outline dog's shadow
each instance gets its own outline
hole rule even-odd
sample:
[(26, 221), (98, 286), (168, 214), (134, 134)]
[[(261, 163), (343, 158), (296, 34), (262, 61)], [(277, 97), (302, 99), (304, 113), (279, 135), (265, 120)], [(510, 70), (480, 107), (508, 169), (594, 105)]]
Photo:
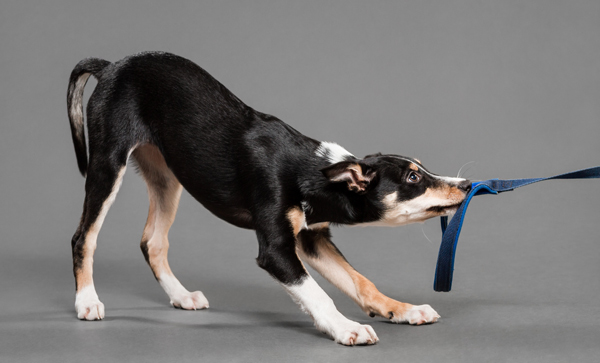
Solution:
[[(259, 271), (253, 276), (236, 279), (230, 276), (215, 277), (198, 275), (191, 269), (180, 272), (178, 276), (184, 281), (197, 281), (197, 286), (187, 286), (192, 290), (200, 287), (212, 305), (207, 311), (185, 311), (171, 307), (167, 296), (154, 279), (143, 260), (135, 263), (122, 263), (118, 261), (109, 264), (110, 274), (99, 273), (97, 280), (100, 298), (106, 305), (106, 319), (102, 322), (78, 322), (73, 305), (74, 299), (72, 273), (69, 268), (67, 258), (30, 257), (24, 264), (22, 260), (3, 260), (13, 272), (18, 272), (33, 264), (45, 272), (28, 281), (26, 301), (38, 301), (43, 298), (47, 308), (42, 311), (25, 311), (26, 306), (14, 308), (12, 313), (0, 315), (0, 323), (36, 323), (45, 322), (66, 325), (76, 323), (79, 328), (94, 329), (105, 327), (114, 322), (128, 322), (147, 325), (180, 327), (194, 331), (212, 329), (222, 330), (258, 327), (268, 327), (288, 329), (312, 336), (322, 336), (314, 327), (311, 319), (299, 311), (296, 305), (292, 303), (286, 293), (265, 274), (263, 282)], [(459, 317), (483, 305), (511, 306), (519, 303), (514, 301), (483, 299), (469, 299), (463, 298), (444, 303), (438, 301), (434, 306), (442, 315), (442, 322), (449, 317)], [(368, 320), (352, 303), (345, 304), (342, 296), (338, 301), (349, 319), (373, 325), (388, 322), (384, 319)], [(6, 299), (8, 303), (17, 301), (18, 293), (14, 299)], [(128, 278), (116, 280), (115, 276)], [(5, 291), (10, 298), (12, 293)]]
[[(162, 326), (199, 332), (220, 330), (225, 331), (238, 331), (242, 329), (271, 328), (281, 328), (314, 337), (322, 337), (322, 333), (315, 329), (309, 318), (299, 313), (295, 315), (286, 313), (252, 310), (235, 311), (227, 309), (210, 308), (202, 311), (182, 311), (170, 307), (160, 308), (133, 308), (121, 309), (113, 312), (113, 316), (108, 316), (103, 321), (108, 323), (115, 322), (126, 322), (134, 324), (145, 324), (157, 327)], [(182, 320), (180, 315), (194, 314), (194, 319)], [(127, 311), (136, 310), (136, 315), (128, 315)]]
[[(93, 324), (107, 324), (118, 322), (160, 326), (174, 326), (179, 328), (196, 330), (219, 329), (235, 329), (257, 327), (271, 327), (289, 329), (313, 336), (321, 336), (320, 332), (315, 329), (309, 317), (299, 311), (296, 305), (290, 301), (289, 297), (278, 284), (274, 284), (265, 273), (264, 281), (253, 281), (250, 285), (239, 279), (217, 278), (196, 274), (193, 270), (181, 271), (177, 276), (183, 281), (197, 281), (187, 286), (191, 291), (199, 288), (205, 293), (211, 305), (209, 309), (197, 311), (190, 311), (173, 308), (169, 303), (169, 299), (143, 262), (136, 263), (110, 263), (110, 274), (98, 273), (96, 283), (101, 300), (105, 303), (106, 315), (102, 322), (81, 322), (86, 327), (92, 328)], [(34, 319), (31, 315), (14, 315), (8, 320), (15, 321), (29, 320), (67, 323), (78, 322), (73, 307), (73, 295), (54, 295), (51, 301), (52, 311), (37, 314)], [(54, 276), (52, 284), (65, 284), (72, 287), (71, 276), (60, 277)], [(114, 279), (114, 276), (127, 276), (127, 281)], [(56, 265), (48, 264), (48, 270), (56, 269)], [(259, 270), (255, 275), (261, 276)]]

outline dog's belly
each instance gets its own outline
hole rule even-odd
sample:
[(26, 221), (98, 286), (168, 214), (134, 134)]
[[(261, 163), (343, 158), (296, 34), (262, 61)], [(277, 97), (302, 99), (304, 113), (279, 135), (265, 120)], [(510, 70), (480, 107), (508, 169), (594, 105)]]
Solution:
[(199, 202), (213, 214), (227, 222), (239, 227), (249, 229), (254, 229), (251, 212), (245, 205), (245, 201), (240, 191), (239, 185), (235, 178), (231, 180), (224, 180), (220, 178), (215, 178), (215, 175), (208, 175), (204, 172), (194, 172), (178, 173), (179, 168), (175, 167), (172, 170), (184, 188)]
[(234, 174), (219, 172), (214, 167), (215, 158), (210, 158), (205, 155), (180, 153), (182, 148), (181, 144), (167, 149), (180, 157), (174, 157), (160, 150), (152, 142), (137, 146), (132, 155), (138, 165), (142, 166), (144, 178), (151, 178), (155, 184), (167, 183), (169, 179), (176, 178), (187, 191), (198, 201), (216, 216), (234, 225), (242, 228), (253, 229), (252, 214), (245, 204), (238, 177)]
[(204, 194), (195, 194), (183, 185), (190, 194), (213, 214), (223, 220), (238, 227), (248, 229), (254, 229), (253, 221), (251, 212), (247, 209), (231, 205), (225, 201), (208, 200)]

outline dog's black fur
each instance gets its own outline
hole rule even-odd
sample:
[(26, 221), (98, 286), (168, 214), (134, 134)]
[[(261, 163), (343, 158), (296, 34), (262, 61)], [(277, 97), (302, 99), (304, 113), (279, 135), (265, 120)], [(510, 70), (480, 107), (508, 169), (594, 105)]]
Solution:
[[(436, 178), (415, 159), (391, 155), (374, 154), (360, 160), (349, 154), (332, 164), (328, 148), (317, 152), (321, 143), (300, 133), (275, 117), (257, 111), (246, 105), (204, 70), (190, 61), (168, 53), (148, 52), (126, 58), (115, 63), (93, 58), (82, 60), (74, 69), (71, 75), (67, 99), (73, 139), (80, 173), (87, 177), (84, 210), (80, 225), (72, 241), (75, 275), (81, 271), (85, 253), (86, 235), (100, 214), (105, 202), (113, 190), (120, 170), (126, 165), (130, 153), (141, 145), (153, 145), (158, 149), (168, 167), (187, 191), (215, 215), (236, 226), (255, 230), (259, 241), (258, 264), (283, 284), (291, 285), (302, 280), (307, 273), (296, 253), (296, 236), (288, 214), (292, 207), (304, 211), (306, 226), (324, 222), (353, 225), (380, 221), (389, 209), (383, 198), (397, 191), (397, 202), (412, 200), (435, 188), (453, 187), (465, 192), (471, 183), (448, 183)], [(87, 106), (87, 121), (89, 145), (89, 162), (80, 107), (83, 88), (90, 73), (99, 80)], [(429, 217), (446, 213), (449, 205), (429, 207)], [(316, 233), (329, 233), (328, 229), (322, 232), (306, 230), (305, 234)]]

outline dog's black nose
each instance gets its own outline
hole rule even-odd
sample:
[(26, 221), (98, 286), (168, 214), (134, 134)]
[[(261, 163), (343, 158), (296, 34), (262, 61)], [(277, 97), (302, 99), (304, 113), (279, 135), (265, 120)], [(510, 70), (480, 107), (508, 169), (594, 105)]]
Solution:
[(468, 193), (471, 189), (472, 187), (472, 183), (468, 180), (467, 180), (460, 182), (457, 186), (457, 188), (463, 191)]

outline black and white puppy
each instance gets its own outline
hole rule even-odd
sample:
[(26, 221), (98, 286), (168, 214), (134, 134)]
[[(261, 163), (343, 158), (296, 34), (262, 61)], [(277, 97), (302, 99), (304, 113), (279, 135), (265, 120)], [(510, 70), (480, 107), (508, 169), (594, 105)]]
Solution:
[[(394, 155), (375, 154), (359, 159), (335, 143), (317, 141), (301, 134), (275, 117), (258, 112), (247, 106), (204, 70), (189, 60), (168, 53), (148, 52), (129, 57), (115, 63), (95, 58), (84, 59), (76, 65), (70, 77), (67, 101), (71, 129), (79, 170), (86, 178), (83, 214), (72, 240), (73, 268), (76, 281), (76, 310), (78, 319), (95, 320), (104, 318), (104, 306), (98, 298), (92, 277), (93, 259), (97, 237), (105, 217), (117, 194), (130, 157), (135, 161), (147, 185), (150, 202), (149, 213), (141, 242), (141, 249), (156, 278), (176, 308), (208, 309), (209, 303), (201, 291), (189, 292), (172, 273), (167, 260), (168, 232), (174, 219), (183, 188), (218, 217), (236, 226), (255, 230), (259, 245), (258, 265), (279, 281), (295, 302), (310, 315), (318, 329), (343, 345), (374, 344), (379, 340), (372, 328), (347, 319), (336, 308), (333, 302), (306, 271), (302, 261), (307, 263), (356, 302), (364, 312), (373, 317), (377, 315), (398, 323), (422, 324), (435, 322), (440, 316), (428, 305), (416, 306), (394, 300), (380, 293), (372, 283), (353, 269), (330, 239), (329, 224), (397, 226), (452, 213), (463, 200), (471, 184), (465, 179), (438, 176), (426, 170), (417, 159)], [(84, 86), (91, 74), (99, 81), (87, 105), (88, 151), (86, 147), (82, 102)]]

